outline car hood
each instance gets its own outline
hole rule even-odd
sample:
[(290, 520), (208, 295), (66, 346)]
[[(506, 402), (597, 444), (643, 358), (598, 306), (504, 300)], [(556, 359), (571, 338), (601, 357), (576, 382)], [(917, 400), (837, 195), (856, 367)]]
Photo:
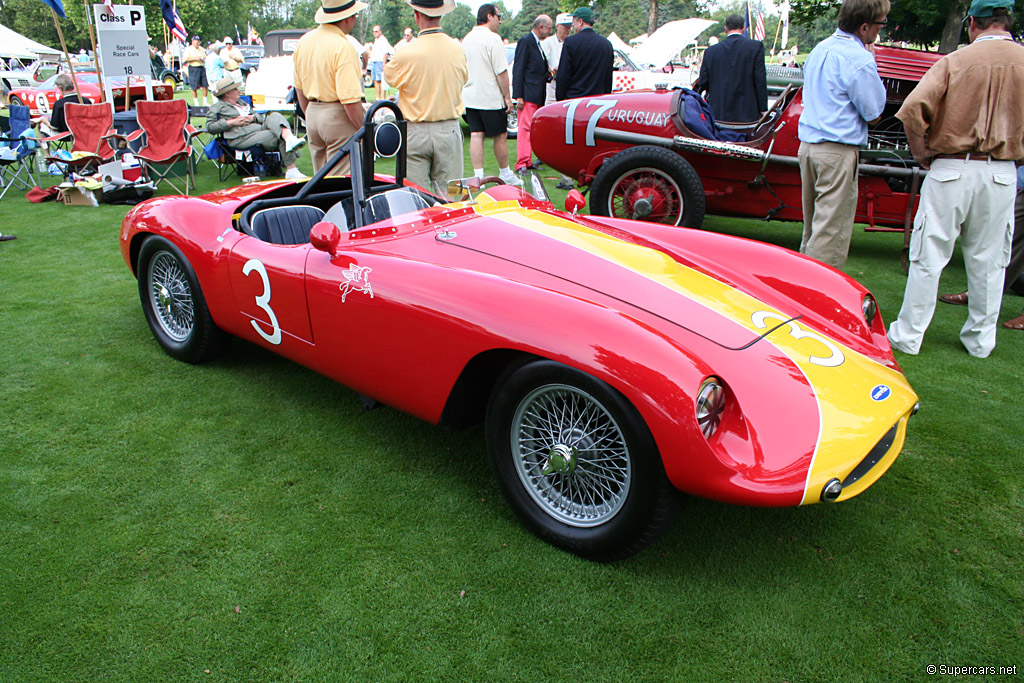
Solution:
[(573, 219), (561, 213), (525, 210), (516, 202), (498, 202), (477, 211), (491, 219), (485, 223), (461, 225), (451, 242), (583, 287), (613, 300), (622, 311), (639, 309), (729, 349), (743, 349), (758, 341), (767, 332), (750, 321), (754, 311), (767, 310), (781, 317), (771, 328), (789, 317), (706, 273), (680, 263), (662, 250), (627, 241), (580, 218)]

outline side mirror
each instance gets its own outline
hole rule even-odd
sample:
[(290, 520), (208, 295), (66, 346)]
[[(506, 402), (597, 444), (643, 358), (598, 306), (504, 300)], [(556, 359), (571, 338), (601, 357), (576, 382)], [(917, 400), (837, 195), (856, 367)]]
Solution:
[(569, 211), (575, 215), (578, 210), (586, 206), (586, 200), (581, 192), (577, 189), (572, 189), (567, 196), (565, 202), (566, 211)]
[(320, 221), (313, 226), (310, 232), (310, 242), (315, 249), (328, 253), (332, 258), (336, 256), (341, 239), (341, 233), (338, 227), (333, 223), (325, 221)]

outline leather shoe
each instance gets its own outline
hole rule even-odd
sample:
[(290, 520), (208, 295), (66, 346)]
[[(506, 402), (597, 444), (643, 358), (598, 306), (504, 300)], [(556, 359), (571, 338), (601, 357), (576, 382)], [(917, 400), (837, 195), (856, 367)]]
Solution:
[(4, 235), (0, 235), (0, 242), (15, 240), (16, 236), (11, 234), (8, 234)]
[(557, 189), (562, 190), (568, 191), (574, 189), (574, 184), (570, 181), (563, 181), (565, 180), (559, 182), (556, 186)]
[(955, 294), (944, 294), (939, 296), (939, 300), (945, 303), (955, 305), (968, 305), (968, 291)]
[(534, 171), (540, 170), (544, 167), (542, 163), (538, 161), (539, 162), (534, 162), (530, 164), (527, 168), (531, 170), (536, 170)]

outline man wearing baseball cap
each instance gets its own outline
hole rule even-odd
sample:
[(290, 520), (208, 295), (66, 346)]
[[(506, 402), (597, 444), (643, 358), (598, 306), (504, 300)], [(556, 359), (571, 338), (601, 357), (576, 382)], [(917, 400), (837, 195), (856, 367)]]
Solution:
[(595, 16), (591, 7), (579, 7), (572, 13), (574, 34), (568, 37), (563, 44), (556, 84), (556, 97), (559, 101), (573, 98), (610, 93), (612, 88), (613, 70), (613, 49), (609, 40), (593, 31)]
[(407, 159), (407, 176), (410, 181), (430, 190), (432, 181), (446, 183), (451, 180), (463, 177), (464, 163), (463, 136), (458, 119), (464, 112), (462, 92), (469, 76), (465, 51), (459, 43), (444, 33), (440, 26), (441, 17), (455, 9), (455, 0), (405, 0), (414, 9), (414, 19), (419, 29), (418, 39), (397, 53), (384, 66), (384, 79), (398, 90), (398, 104), (408, 124)]
[[(347, 37), (355, 25), (358, 13), (367, 7), (366, 3), (356, 0), (323, 0), (322, 7), (316, 11), (315, 20), (320, 26), (301, 37), (293, 54), (295, 74), (295, 90), (300, 106), (305, 112), (308, 140), (315, 173), (323, 166), (363, 124), (364, 112), (362, 101), (364, 96), (361, 59)], [(349, 174), (351, 161), (347, 155), (330, 173), (336, 175)]]
[(1015, 161), (1024, 158), (1024, 47), (1012, 42), (1013, 0), (973, 0), (965, 23), (971, 45), (943, 57), (930, 68), (896, 114), (904, 125), (913, 157), (929, 172), (923, 184), (910, 245), (910, 266), (903, 304), (897, 319), (889, 326), (888, 337), (894, 349), (917, 355), (934, 311), (940, 274), (950, 259), (958, 236), (961, 242), (969, 290), (968, 315), (959, 336), (970, 355), (985, 359), (996, 346), (996, 325), (1002, 298), (1004, 273), (1010, 254), (1016, 186)]

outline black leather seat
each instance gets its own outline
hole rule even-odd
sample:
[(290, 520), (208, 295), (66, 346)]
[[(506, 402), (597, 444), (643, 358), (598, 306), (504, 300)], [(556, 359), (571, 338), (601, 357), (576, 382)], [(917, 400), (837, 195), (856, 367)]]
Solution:
[(315, 224), (323, 219), (324, 211), (317, 207), (306, 205), (289, 206), (269, 208), (258, 211), (251, 220), (251, 231), (252, 235), (266, 242), (282, 245), (294, 245), (308, 243), (311, 229)]

